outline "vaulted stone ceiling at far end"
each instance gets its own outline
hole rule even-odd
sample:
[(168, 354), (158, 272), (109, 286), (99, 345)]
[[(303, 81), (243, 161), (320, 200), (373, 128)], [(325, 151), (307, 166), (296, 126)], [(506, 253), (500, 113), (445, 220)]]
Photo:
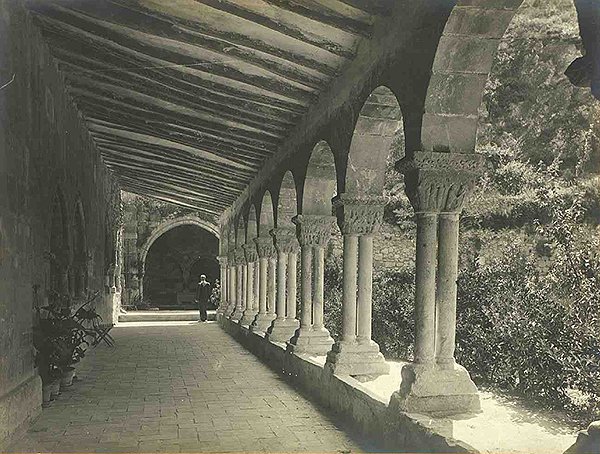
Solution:
[(360, 41), (371, 37), (375, 21), (385, 13), (380, 2), (369, 0), (38, 0), (27, 3), (64, 75), (68, 91), (83, 114), (90, 132), (108, 167), (115, 173), (124, 189), (200, 210), (208, 217), (215, 219), (234, 202), (266, 162), (276, 153), (310, 106), (354, 57)]

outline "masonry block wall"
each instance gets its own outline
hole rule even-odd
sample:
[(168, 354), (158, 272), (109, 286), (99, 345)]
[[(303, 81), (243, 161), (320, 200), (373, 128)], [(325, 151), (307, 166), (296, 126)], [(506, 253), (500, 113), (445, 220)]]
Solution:
[[(63, 82), (39, 32), (20, 1), (0, 1), (0, 122), (0, 451), (40, 413), (42, 399), (41, 382), (34, 364), (34, 351), (32, 340), (35, 305), (44, 305), (51, 284), (50, 265), (45, 252), (51, 249), (51, 232), (54, 220), (65, 221), (60, 230), (65, 257), (73, 261), (74, 247), (85, 248), (78, 265), (86, 279), (79, 279), (79, 285), (91, 290), (104, 291), (106, 268), (105, 252), (115, 246), (109, 237), (118, 219), (114, 209), (118, 202), (118, 190), (92, 143), (84, 124), (63, 88)], [(111, 322), (112, 309), (104, 306), (106, 299), (98, 298), (97, 309), (106, 322)], [(75, 278), (71, 272), (66, 286), (72, 291)]]

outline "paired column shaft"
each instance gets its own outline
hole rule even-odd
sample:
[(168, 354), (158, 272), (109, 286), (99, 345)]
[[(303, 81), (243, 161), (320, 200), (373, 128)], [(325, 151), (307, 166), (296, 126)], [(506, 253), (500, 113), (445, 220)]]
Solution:
[(372, 235), (361, 235), (359, 239), (358, 264), (358, 308), (357, 339), (360, 344), (371, 343), (372, 314), (372, 285), (373, 263), (373, 239)]
[(288, 254), (282, 251), (278, 251), (277, 274), (277, 320), (286, 320), (286, 274), (288, 258)]
[(355, 234), (347, 234), (343, 236), (343, 292), (342, 315), (342, 341), (353, 344), (356, 340), (357, 312), (357, 282), (358, 236)]
[(301, 297), (302, 305), (301, 309), (300, 330), (304, 329), (309, 330), (312, 325), (312, 258), (313, 247), (304, 245), (301, 249)]
[(435, 317), (436, 277), (437, 247), (437, 213), (417, 213), (416, 281), (415, 300), (415, 362), (421, 364), (433, 364), (435, 352), (435, 333), (434, 329)]
[(296, 319), (297, 313), (297, 306), (296, 302), (297, 298), (297, 252), (292, 252), (288, 254), (287, 281), (287, 298), (286, 319), (291, 319), (292, 320)]
[(456, 304), (457, 290), (458, 262), (459, 218), (459, 213), (441, 213), (439, 217), (439, 240), (438, 267), (439, 265), (437, 312), (436, 361), (439, 366), (450, 369), (454, 367), (455, 336), (456, 328)]

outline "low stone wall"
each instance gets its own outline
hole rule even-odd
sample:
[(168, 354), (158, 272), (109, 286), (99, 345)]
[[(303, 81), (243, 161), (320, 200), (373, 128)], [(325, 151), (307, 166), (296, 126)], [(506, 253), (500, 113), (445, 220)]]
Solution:
[(11, 391), (0, 398), (0, 452), (21, 436), (29, 427), (30, 423), (36, 419), (40, 414), (42, 409), (41, 405), (42, 383), (36, 368), (32, 375)]
[(389, 409), (387, 403), (364, 387), (352, 377), (332, 374), (320, 364), (309, 357), (297, 355), (288, 351), (285, 344), (267, 341), (263, 333), (250, 331), (247, 326), (240, 326), (237, 322), (233, 322), (219, 314), (219, 323), (223, 329), (272, 368), (283, 374), (298, 388), (310, 395), (319, 403), (337, 414), (356, 430), (356, 435), (369, 447), (380, 450), (393, 451), (465, 453), (478, 451), (467, 444), (454, 439), (443, 427), (439, 427), (439, 420), (434, 421), (428, 416), (394, 412)]

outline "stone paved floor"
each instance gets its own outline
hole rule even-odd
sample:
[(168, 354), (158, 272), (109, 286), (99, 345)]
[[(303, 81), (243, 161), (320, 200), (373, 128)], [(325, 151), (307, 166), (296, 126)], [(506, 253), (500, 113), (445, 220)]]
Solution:
[(46, 409), (25, 436), (8, 450), (12, 452), (137, 452), (262, 451), (274, 452), (295, 451), (362, 451), (361, 447), (311, 402), (302, 397), (281, 377), (267, 367), (224, 332), (216, 323), (174, 322), (155, 325), (121, 324), (112, 331), (118, 348), (98, 347), (77, 369), (79, 380)]

